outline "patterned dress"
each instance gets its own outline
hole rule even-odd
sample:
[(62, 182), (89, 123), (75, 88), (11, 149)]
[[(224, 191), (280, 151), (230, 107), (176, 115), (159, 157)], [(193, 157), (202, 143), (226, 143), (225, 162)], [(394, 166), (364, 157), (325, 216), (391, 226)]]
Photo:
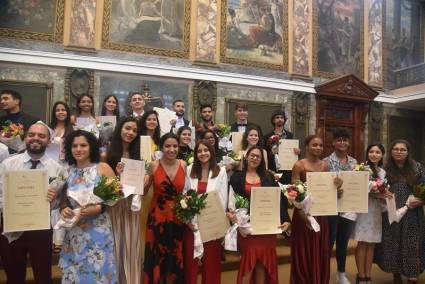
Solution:
[(144, 263), (144, 279), (143, 283), (148, 284), (155, 283), (159, 283), (161, 279), (167, 278), (171, 279), (173, 283), (183, 283), (183, 237), (184, 225), (176, 218), (173, 206), (175, 203), (177, 194), (182, 193), (185, 185), (185, 171), (180, 164), (173, 180), (170, 180), (160, 162), (159, 165), (153, 175), (153, 182), (154, 194), (148, 218), (146, 236), (146, 243)]
[[(422, 206), (417, 208), (408, 210), (406, 214), (399, 223), (395, 222), (390, 225), (388, 219), (387, 212), (383, 216), (382, 242), (375, 247), (375, 261), (384, 272), (399, 273), (409, 278), (417, 277), (425, 270), (425, 219)], [(390, 184), (390, 191), (394, 193), (397, 209), (404, 206), (408, 198), (412, 193), (412, 189), (403, 178), (396, 183)], [(415, 162), (414, 169), (420, 181), (425, 181), (425, 170), (420, 164)]]
[[(111, 222), (108, 214), (105, 212), (95, 216), (87, 217), (82, 218), (78, 224), (66, 231), (64, 242), (60, 257), (59, 265), (62, 269), (63, 274), (62, 279), (62, 283), (117, 283), (116, 274), (116, 268), (114, 252), (114, 244), (111, 229)], [(99, 176), (96, 165), (82, 169), (71, 168), (67, 182), (68, 184), (67, 195), (72, 209), (79, 207), (76, 201), (69, 197), (72, 192), (83, 190), (93, 187), (99, 182)]]
[[(365, 242), (370, 243), (380, 243), (382, 238), (382, 212), (386, 207), (385, 200), (372, 197), (369, 197), (368, 204), (368, 213), (361, 213), (357, 215), (355, 226), (352, 234), (352, 238), (357, 241)], [(386, 174), (384, 170), (381, 168), (377, 175), (382, 179), (384, 179)]]

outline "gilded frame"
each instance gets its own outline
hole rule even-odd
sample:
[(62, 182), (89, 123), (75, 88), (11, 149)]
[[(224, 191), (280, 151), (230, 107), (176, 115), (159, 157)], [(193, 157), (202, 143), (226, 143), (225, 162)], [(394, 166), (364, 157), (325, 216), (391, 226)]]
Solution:
[(222, 0), (221, 5), (221, 16), (220, 23), (221, 27), (220, 29), (221, 33), (220, 44), (220, 62), (225, 63), (233, 64), (242, 65), (250, 67), (256, 67), (270, 69), (280, 70), (286, 72), (288, 71), (288, 0), (283, 0), (283, 4), (282, 41), (282, 51), (283, 59), (281, 64), (274, 64), (257, 61), (228, 57), (226, 56), (227, 30), (227, 0)]
[(41, 33), (22, 30), (18, 29), (4, 28), (0, 28), (0, 37), (9, 37), (18, 39), (31, 40), (35, 40), (53, 42), (62, 43), (63, 39), (64, 29), (64, 20), (65, 0), (56, 0), (55, 15), (55, 21), (53, 30), (53, 34), (45, 33)]
[(191, 7), (191, 0), (184, 0), (184, 22), (183, 43), (183, 47), (181, 50), (150, 47), (138, 44), (120, 43), (110, 41), (110, 27), (112, 7), (112, 0), (105, 0), (104, 4), (103, 17), (101, 48), (106, 49), (116, 50), (124, 52), (132, 52), (153, 55), (170, 57), (183, 58), (189, 58), (190, 48), (190, 29)]
[[(321, 71), (319, 70), (318, 61), (318, 39), (319, 41), (318, 34), (318, 19), (317, 0), (313, 0), (313, 28), (312, 26), (313, 34), (313, 48), (312, 52), (313, 60), (312, 65), (313, 63), (313, 76), (317, 77), (330, 78), (334, 78), (342, 75), (333, 72)], [(365, 28), (364, 5), (364, 1), (359, 1), (360, 5), (361, 16), (360, 39), (360, 47), (359, 70), (359, 74), (354, 74), (358, 77), (364, 79), (364, 57), (365, 59), (364, 50), (364, 32)]]
[[(53, 105), (52, 103), (53, 101), (53, 83), (49, 83), (32, 81), (10, 80), (4, 79), (6, 80), (0, 79), (0, 83), (5, 84), (19, 86), (26, 87), (30, 87), (45, 88), (46, 90), (47, 97), (46, 98), (46, 110), (45, 115), (47, 123), (50, 123), (50, 111)], [(25, 96), (23, 96), (23, 101), (25, 100)], [(23, 105), (25, 105), (25, 102), (23, 102)]]

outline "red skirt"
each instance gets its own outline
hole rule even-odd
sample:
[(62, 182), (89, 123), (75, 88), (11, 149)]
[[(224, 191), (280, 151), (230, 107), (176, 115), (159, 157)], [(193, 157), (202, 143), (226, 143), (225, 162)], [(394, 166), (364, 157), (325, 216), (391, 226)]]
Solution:
[[(246, 237), (242, 237), (238, 232), (238, 244), (241, 254), (240, 263), (237, 280), (237, 284), (242, 283), (243, 278), (245, 275), (253, 270), (258, 261), (260, 263), (265, 267), (266, 275), (265, 283), (276, 284), (278, 283), (277, 258), (276, 250), (277, 240), (276, 235), (250, 235)], [(252, 279), (250, 283), (253, 283)]]
[(320, 232), (315, 232), (307, 227), (306, 220), (300, 216), (298, 209), (295, 209), (292, 221), (291, 248), (291, 267), (290, 284), (328, 284), (330, 277), (330, 259), (329, 238), (328, 217), (325, 216), (315, 217), (320, 226)]
[[(221, 284), (221, 250), (222, 252), (221, 240), (214, 240), (207, 242), (203, 243), (204, 253), (202, 259), (202, 284)], [(197, 284), (197, 277), (199, 261), (198, 258), (194, 259), (193, 257), (194, 249), (194, 238), (193, 231), (185, 225), (183, 236), (183, 252), (184, 284)]]

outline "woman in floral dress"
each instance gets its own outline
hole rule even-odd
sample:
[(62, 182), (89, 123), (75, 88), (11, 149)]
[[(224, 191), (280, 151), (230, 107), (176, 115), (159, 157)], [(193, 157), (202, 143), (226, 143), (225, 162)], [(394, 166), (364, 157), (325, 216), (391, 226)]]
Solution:
[(73, 209), (81, 207), (79, 220), (73, 227), (67, 230), (62, 251), (60, 257), (59, 265), (63, 271), (62, 283), (117, 283), (113, 240), (109, 215), (105, 211), (104, 205), (98, 204), (92, 204), (82, 207), (76, 200), (78, 195), (80, 199), (93, 193), (93, 189), (99, 181), (100, 176), (115, 177), (113, 170), (106, 163), (99, 163), (100, 158), (96, 138), (90, 133), (79, 129), (70, 134), (65, 143), (65, 159), (71, 166), (67, 184), (67, 190), (61, 205), (61, 215), (65, 218), (74, 218)]

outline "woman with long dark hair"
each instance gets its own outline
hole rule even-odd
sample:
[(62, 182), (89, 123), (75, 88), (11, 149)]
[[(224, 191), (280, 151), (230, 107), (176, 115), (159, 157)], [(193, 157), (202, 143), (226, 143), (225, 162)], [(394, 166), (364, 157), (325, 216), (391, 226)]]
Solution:
[(157, 148), (159, 144), (161, 135), (160, 134), (160, 127), (159, 123), (158, 114), (156, 111), (152, 110), (148, 111), (145, 111), (139, 123), (140, 133), (140, 135), (146, 135), (150, 136), (153, 142), (156, 147), (154, 148)]
[[(355, 256), (358, 273), (356, 280), (356, 283), (364, 283), (371, 284), (371, 275), (374, 251), (375, 244), (381, 242), (382, 236), (382, 212), (386, 207), (385, 202), (385, 198), (392, 198), (392, 193), (371, 193), (369, 194), (368, 207), (368, 213), (358, 214), (353, 232), (353, 239), (357, 241), (357, 244)], [(386, 173), (382, 167), (383, 165), (383, 158), (385, 154), (385, 150), (383, 145), (379, 143), (369, 144), (366, 150), (366, 164), (369, 165), (371, 172), (369, 185), (370, 190), (377, 178), (384, 180)]]
[(166, 133), (161, 137), (159, 145), (163, 154), (161, 160), (153, 161), (147, 173), (145, 180), (145, 189), (148, 189), (152, 183), (153, 185), (154, 196), (150, 206), (146, 234), (146, 244), (144, 262), (144, 275), (143, 283), (183, 283), (184, 276), (183, 267), (183, 255), (182, 246), (184, 225), (177, 218), (173, 209), (178, 194), (183, 192), (186, 181), (185, 161), (177, 159), (178, 149), (178, 139), (176, 135), (172, 133)]
[(193, 153), (193, 149), (190, 148), (191, 138), (191, 128), (187, 126), (183, 126), (178, 129), (177, 134), (177, 135), (179, 139), (179, 151), (178, 158), (181, 159), (186, 160), (187, 157)]
[(54, 130), (54, 133), (55, 137), (64, 138), (70, 133), (74, 130), (73, 129), (71, 121), (71, 113), (69, 107), (65, 102), (61, 101), (57, 101), (53, 106), (51, 114), (51, 122), (49, 126), (50, 128)]
[(115, 116), (117, 121), (120, 119), (119, 101), (118, 100), (116, 96), (111, 94), (104, 98), (102, 105), (101, 114), (103, 116)]
[[(241, 160), (244, 160), (247, 152), (250, 148), (255, 147), (262, 149), (264, 158), (265, 160), (266, 169), (268, 169), (268, 156), (266, 151), (263, 147), (263, 143), (260, 129), (258, 127), (254, 126), (249, 126), (246, 130), (243, 135), (241, 144), (242, 148), (240, 155), (240, 156), (244, 158)], [(242, 161), (240, 164), (239, 162), (239, 170), (241, 170), (244, 164)]]
[[(223, 212), (217, 212), (217, 214), (225, 214), (228, 196), (227, 183), (227, 175), (225, 169), (217, 165), (214, 155), (214, 149), (210, 143), (204, 140), (201, 140), (196, 143), (194, 151), (194, 163), (187, 168), (188, 178), (190, 182), (190, 189), (196, 190), (200, 194), (207, 193), (213, 191), (217, 191), (221, 202), (223, 206)], [(202, 283), (214, 284), (215, 283), (220, 283), (221, 275), (221, 256), (222, 248), (220, 239), (203, 243), (204, 251), (202, 258)], [(192, 230), (189, 226), (185, 226), (183, 243), (184, 247), (184, 272), (186, 284), (197, 284), (198, 259), (194, 259), (194, 235)]]
[(78, 123), (78, 119), (81, 118), (92, 122), (92, 124), (96, 124), (97, 120), (96, 115), (95, 117), (94, 102), (94, 98), (90, 95), (84, 94), (77, 98), (76, 104), (77, 114), (72, 116), (71, 117), (71, 121), (74, 125)]
[(411, 158), (411, 145), (405, 140), (399, 139), (391, 143), (390, 149), (391, 153), (385, 166), (386, 176), (390, 185), (390, 190), (394, 195), (397, 209), (406, 206), (407, 212), (400, 221), (390, 224), (386, 213), (383, 218), (382, 242), (376, 246), (375, 255), (375, 261), (382, 270), (393, 273), (395, 280), (401, 282), (401, 275), (408, 277), (408, 283), (416, 283), (418, 276), (422, 273), (425, 268), (425, 220), (424, 213), (422, 209), (424, 202), (417, 200), (412, 201), (408, 200), (412, 192), (414, 186), (425, 180), (425, 171), (423, 166)]
[(200, 133), (199, 139), (203, 139), (207, 141), (213, 146), (215, 153), (216, 162), (219, 163), (222, 161), (223, 157), (226, 154), (219, 148), (218, 144), (219, 144), (218, 138), (213, 130), (206, 130)]
[(105, 204), (89, 204), (83, 207), (74, 199), (85, 194), (92, 194), (92, 190), (99, 183), (101, 175), (111, 179), (116, 176), (108, 164), (100, 162), (99, 148), (96, 137), (87, 131), (78, 130), (71, 133), (67, 138), (65, 144), (65, 158), (70, 166), (70, 172), (67, 181), (67, 188), (61, 203), (61, 215), (68, 220), (76, 216), (73, 209), (80, 208), (79, 220), (77, 224), (66, 230), (63, 248), (60, 257), (59, 265), (62, 269), (62, 283), (116, 283), (116, 264), (113, 249), (113, 239), (109, 214), (105, 210)]
[[(255, 283), (278, 283), (277, 260), (276, 250), (277, 240), (276, 235), (249, 235), (244, 237), (238, 232), (238, 244), (241, 254), (240, 264), (237, 279), (237, 283), (250, 283), (253, 279)], [(272, 174), (266, 170), (266, 166), (265, 162), (263, 149), (257, 146), (252, 146), (247, 151), (244, 166), (242, 171), (233, 173), (230, 179), (229, 204), (229, 218), (234, 222), (235, 200), (235, 193), (250, 200), (252, 187), (276, 187), (277, 184)], [(280, 210), (280, 218), (282, 225), (280, 226), (284, 231), (288, 229), (290, 220), (287, 209), (288, 203), (285, 196), (281, 193)]]
[[(117, 262), (118, 283), (141, 283), (142, 267), (141, 244), (140, 233), (141, 235), (140, 216), (140, 212), (136, 212), (132, 211), (132, 207), (133, 195), (121, 200), (109, 210), (111, 218), (115, 244), (115, 254)], [(137, 119), (128, 117), (120, 121), (116, 128), (112, 137), (111, 146), (106, 156), (107, 163), (114, 169), (117, 175), (121, 174), (124, 170), (125, 164), (121, 162), (121, 158), (140, 160), (140, 143), (138, 134)]]

